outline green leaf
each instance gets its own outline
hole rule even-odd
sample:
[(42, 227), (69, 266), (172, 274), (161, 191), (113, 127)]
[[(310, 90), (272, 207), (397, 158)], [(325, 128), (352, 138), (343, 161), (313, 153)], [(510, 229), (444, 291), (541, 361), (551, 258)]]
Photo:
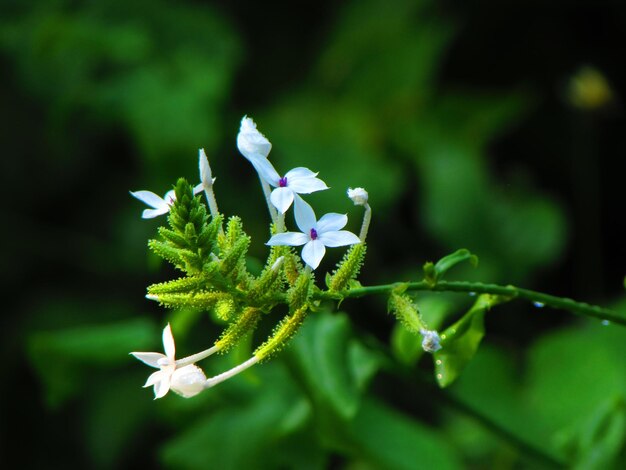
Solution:
[(298, 374), (317, 407), (345, 419), (353, 417), (358, 409), (363, 382), (377, 369), (378, 364), (369, 357), (368, 351), (361, 347), (355, 351), (351, 339), (350, 322), (345, 314), (332, 315), (323, 311), (309, 317), (293, 342), (292, 358), (296, 365)]
[(428, 283), (432, 285), (436, 284), (444, 275), (447, 271), (456, 265), (463, 262), (468, 261), (475, 267), (478, 265), (478, 257), (466, 249), (459, 249), (459, 250), (442, 258), (435, 264), (429, 262), (425, 263), (424, 268), (425, 278)]
[(346, 439), (346, 453), (355, 457), (356, 462), (363, 461), (367, 464), (364, 468), (376, 468), (400, 470), (404, 469), (411, 470), (418, 468), (447, 469), (461, 468), (454, 451), (437, 432), (380, 403), (370, 399), (364, 401), (360, 410), (350, 425)]
[(475, 303), (464, 316), (440, 334), (442, 349), (433, 354), (435, 366), (435, 376), (440, 387), (447, 387), (457, 378), (463, 369), (471, 360), (476, 352), (484, 335), (484, 313), (499, 302), (500, 298), (487, 294), (483, 294), (478, 297)]

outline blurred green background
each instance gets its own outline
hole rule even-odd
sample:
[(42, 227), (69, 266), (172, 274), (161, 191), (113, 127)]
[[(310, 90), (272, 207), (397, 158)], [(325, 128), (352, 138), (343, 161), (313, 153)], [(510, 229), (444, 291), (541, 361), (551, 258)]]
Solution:
[[(146, 243), (163, 219), (141, 221), (142, 205), (127, 192), (144, 188), (163, 194), (180, 175), (197, 181), (197, 149), (205, 148), (214, 171), (218, 201), (225, 215), (239, 214), (253, 240), (252, 256), (265, 258), (268, 220), (255, 173), (235, 147), (240, 117), (250, 114), (274, 145), (270, 158), (280, 171), (304, 165), (319, 173), (332, 189), (308, 198), (318, 213), (348, 212), (352, 231), (358, 231), (361, 214), (344, 195), (347, 186), (367, 187), (374, 213), (363, 284), (420, 279), (422, 263), (463, 247), (480, 256), (480, 267), (456, 269), (449, 278), (516, 284), (615, 308), (625, 314), (624, 187), (626, 138), (623, 99), (626, 3), (617, 1), (528, 2), (399, 0), (268, 2), (1, 0), (0, 7), (0, 135), (4, 184), (2, 352), (5, 361), (0, 402), (1, 459), (14, 468), (339, 468), (356, 469), (475, 468), (538, 468), (563, 465), (585, 468), (623, 468), (626, 463), (626, 329), (519, 302), (500, 306), (486, 316), (487, 335), (479, 352), (458, 381), (443, 391), (434, 386), (431, 361), (421, 357), (418, 343), (395, 326), (382, 297), (346, 301), (337, 312), (329, 308), (311, 316), (292, 345), (276, 359), (188, 401), (171, 394), (156, 403), (142, 386), (149, 371), (127, 352), (161, 350), (160, 330), (171, 321), (181, 356), (209, 347), (221, 328), (202, 312), (167, 312), (143, 298), (147, 285), (176, 275), (147, 251)], [(415, 299), (430, 322), (449, 324), (469, 306), (467, 295), (420, 295)], [(243, 361), (244, 348), (201, 365), (212, 375)], [(259, 342), (280, 318), (270, 315), (253, 341)], [(339, 259), (341, 250), (331, 251), (320, 268), (321, 274)]]

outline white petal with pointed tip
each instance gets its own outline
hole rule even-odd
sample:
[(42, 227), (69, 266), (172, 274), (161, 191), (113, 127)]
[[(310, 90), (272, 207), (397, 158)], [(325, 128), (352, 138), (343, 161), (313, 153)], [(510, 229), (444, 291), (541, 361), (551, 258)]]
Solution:
[(248, 159), (250, 161), (261, 178), (269, 184), (275, 187), (279, 185), (280, 176), (274, 168), (272, 164), (266, 158), (259, 154), (251, 154)]
[(294, 198), (294, 192), (290, 188), (286, 187), (278, 187), (271, 192), (270, 199), (272, 203), (280, 213), (284, 214), (289, 208), (293, 202)]
[(297, 232), (283, 232), (285, 233), (280, 233), (273, 236), (271, 238), (266, 244), (271, 246), (274, 245), (300, 246), (310, 241), (310, 237), (303, 233)]
[(206, 184), (208, 187), (212, 186), (213, 179), (211, 169), (204, 149), (199, 149), (199, 167), (200, 177), (202, 184)]
[(167, 357), (163, 354), (154, 352), (131, 352), (130, 354), (139, 360), (152, 367), (157, 368), (161, 368), (157, 363), (158, 360)]
[(163, 377), (163, 379), (155, 383), (154, 386), (155, 399), (159, 399), (166, 395), (170, 388), (170, 383), (171, 375), (168, 374)]
[(316, 269), (319, 265), (325, 254), (325, 247), (323, 243), (319, 239), (310, 241), (303, 247), (302, 254), (302, 258), (308, 266), (309, 265), (312, 269)]
[(146, 204), (155, 209), (160, 209), (167, 205), (164, 199), (159, 196), (151, 191), (141, 190), (142, 191), (130, 192), (131, 195)]
[(362, 242), (356, 235), (348, 231), (341, 231), (332, 231), (323, 233), (319, 235), (318, 240), (322, 242), (325, 246), (330, 247), (336, 247), (350, 245)]
[(328, 213), (321, 217), (317, 223), (316, 228), (319, 234), (330, 231), (334, 231), (342, 229), (346, 225), (348, 220), (347, 215), (343, 214), (333, 213)]
[(296, 223), (298, 227), (302, 232), (306, 234), (310, 234), (310, 230), (316, 226), (316, 219), (315, 214), (311, 206), (298, 196), (295, 196), (295, 215)]
[(165, 353), (170, 362), (174, 362), (175, 352), (175, 345), (169, 322), (163, 331), (162, 337), (164, 348)]

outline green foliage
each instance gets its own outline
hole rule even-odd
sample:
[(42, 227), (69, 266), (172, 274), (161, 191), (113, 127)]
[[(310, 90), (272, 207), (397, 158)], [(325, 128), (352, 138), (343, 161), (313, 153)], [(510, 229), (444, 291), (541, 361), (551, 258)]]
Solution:
[(475, 268), (478, 264), (478, 256), (471, 254), (467, 249), (460, 249), (453, 253), (442, 258), (435, 264), (431, 262), (425, 263), (423, 268), (426, 282), (433, 286), (442, 278), (447, 271), (456, 265), (465, 261), (469, 261)]
[(506, 300), (489, 294), (483, 294), (478, 297), (471, 309), (456, 322), (441, 333), (441, 343), (442, 349), (433, 354), (435, 369), (435, 376), (440, 387), (446, 387), (456, 380), (463, 369), (471, 360), (475, 354), (485, 333), (484, 326), (484, 315), (492, 307)]

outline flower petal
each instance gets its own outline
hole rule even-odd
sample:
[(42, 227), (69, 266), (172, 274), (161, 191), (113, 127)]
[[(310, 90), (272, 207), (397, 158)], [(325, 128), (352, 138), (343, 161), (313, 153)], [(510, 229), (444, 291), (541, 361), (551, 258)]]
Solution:
[(319, 265), (322, 259), (325, 254), (325, 248), (323, 243), (319, 239), (310, 241), (303, 247), (302, 254), (302, 258), (308, 266), (309, 265), (312, 269), (316, 269)]
[(168, 359), (170, 359), (170, 363), (175, 362), (175, 345), (169, 322), (163, 331), (162, 337), (164, 348), (165, 353)]
[(297, 232), (285, 232), (281, 233), (272, 236), (271, 239), (265, 244), (270, 246), (277, 245), (296, 246), (300, 246), (306, 243), (311, 239), (303, 233)]
[(280, 176), (274, 168), (268, 159), (259, 154), (251, 154), (248, 160), (250, 161), (261, 178), (269, 184), (275, 187), (279, 185)]
[(164, 199), (159, 196), (151, 191), (141, 190), (142, 191), (130, 192), (132, 196), (143, 202), (149, 206), (155, 209), (160, 209), (167, 205)]
[(297, 178), (314, 178), (319, 174), (316, 172), (314, 172), (307, 168), (303, 167), (297, 167), (287, 172), (285, 175), (288, 179)]
[(320, 234), (318, 240), (322, 242), (325, 246), (330, 247), (336, 247), (350, 245), (362, 242), (361, 241), (358, 236), (348, 231), (343, 230), (339, 231), (335, 231), (325, 232)]
[(149, 352), (131, 352), (129, 353), (139, 360), (143, 362), (149, 366), (156, 368), (160, 368), (157, 362), (158, 360), (166, 357), (163, 353)]
[(281, 214), (284, 214), (289, 208), (293, 202), (294, 198), (294, 192), (288, 187), (280, 187), (273, 190), (270, 196), (270, 199), (272, 203)]
[(166, 194), (164, 196), (164, 201), (168, 206), (168, 207), (174, 203), (176, 199), (175, 190), (173, 189), (166, 192)]
[(149, 376), (146, 382), (143, 387), (147, 387), (152, 386), (163, 379), (167, 374), (164, 374), (163, 371), (156, 371)]
[(162, 215), (168, 212), (169, 212), (170, 206), (166, 205), (162, 208), (156, 209), (145, 209), (142, 213), (142, 218), (145, 219), (154, 218), (160, 215)]
[(155, 383), (154, 386), (155, 399), (161, 398), (167, 394), (170, 388), (171, 376), (170, 374), (165, 374), (163, 379)]
[(256, 125), (252, 119), (244, 116), (241, 122), (240, 129), (237, 138), (237, 145), (240, 151), (246, 158), (250, 159), (250, 155), (255, 154), (260, 154), (261, 156), (266, 158), (270, 151), (272, 146), (270, 142), (257, 130)]
[(294, 207), (296, 224), (304, 234), (310, 234), (310, 230), (316, 226), (316, 219), (315, 214), (311, 206), (307, 203), (300, 197), (296, 195), (295, 199), (295, 203)]
[[(204, 186), (203, 183), (200, 183), (194, 187), (193, 190), (193, 194), (196, 195), (200, 193), (204, 190)], [(210, 185), (209, 188), (211, 187)]]
[(318, 178), (312, 177), (314, 178), (287, 178), (287, 186), (291, 188), (295, 192), (303, 194), (309, 194), (317, 191), (329, 189), (325, 182)]
[(321, 217), (317, 223), (316, 228), (318, 235), (320, 235), (325, 232), (334, 231), (342, 229), (347, 224), (348, 220), (347, 215), (343, 214), (333, 213), (328, 213)]

